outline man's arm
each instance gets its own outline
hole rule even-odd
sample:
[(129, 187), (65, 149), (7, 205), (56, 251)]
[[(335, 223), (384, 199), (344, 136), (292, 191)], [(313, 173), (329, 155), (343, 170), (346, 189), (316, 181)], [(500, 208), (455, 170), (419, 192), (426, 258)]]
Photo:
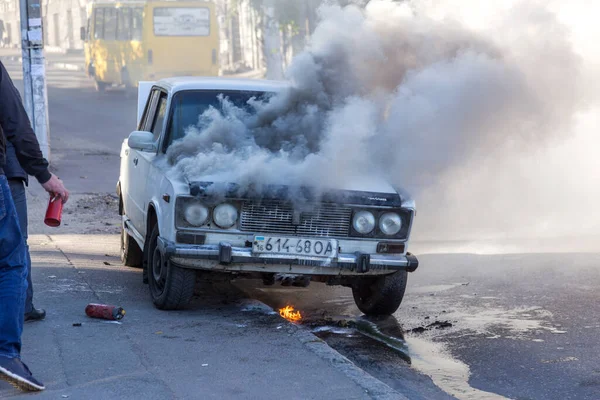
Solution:
[(11, 142), (15, 147), (17, 159), (24, 170), (30, 175), (34, 176), (44, 188), (44, 189), (52, 194), (59, 194), (65, 203), (68, 198), (68, 192), (62, 183), (55, 175), (50, 173), (48, 169), (48, 162), (43, 156), (39, 144), (22, 103), (20, 96), (3, 64), (0, 61), (0, 124), (7, 140)]
[(28, 174), (33, 176), (42, 184), (46, 183), (52, 177), (48, 169), (48, 162), (43, 156), (37, 139), (30, 123), (19, 94), (2, 63), (0, 63), (0, 124), (8, 141), (14, 145), (17, 157), (22, 167)]

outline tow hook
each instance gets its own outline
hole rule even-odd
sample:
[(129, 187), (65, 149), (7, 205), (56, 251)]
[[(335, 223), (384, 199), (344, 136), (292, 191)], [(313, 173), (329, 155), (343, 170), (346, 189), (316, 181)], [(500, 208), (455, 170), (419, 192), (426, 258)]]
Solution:
[(358, 273), (365, 273), (369, 272), (370, 268), (370, 254), (360, 253), (361, 252), (357, 252), (355, 253), (356, 259), (356, 264), (355, 268)]
[(220, 242), (219, 245), (219, 263), (227, 265), (227, 264), (231, 263), (232, 259), (232, 247), (230, 243), (226, 242)]

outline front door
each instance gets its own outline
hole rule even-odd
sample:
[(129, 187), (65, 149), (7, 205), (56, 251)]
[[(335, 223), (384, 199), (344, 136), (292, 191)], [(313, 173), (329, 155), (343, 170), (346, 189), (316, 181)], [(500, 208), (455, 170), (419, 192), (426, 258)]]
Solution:
[[(127, 171), (129, 171), (127, 179), (129, 202), (129, 210), (126, 209), (127, 214), (136, 229), (141, 235), (145, 236), (146, 232), (147, 214), (151, 191), (148, 185), (152, 186), (152, 182), (147, 182), (147, 180), (152, 163), (157, 155), (156, 151), (150, 152), (130, 149), (127, 159), (128, 166)], [(151, 94), (151, 100), (148, 104), (143, 117), (140, 127), (141, 130), (153, 132), (154, 140), (158, 148), (158, 143), (165, 124), (168, 95), (158, 89), (154, 89)]]

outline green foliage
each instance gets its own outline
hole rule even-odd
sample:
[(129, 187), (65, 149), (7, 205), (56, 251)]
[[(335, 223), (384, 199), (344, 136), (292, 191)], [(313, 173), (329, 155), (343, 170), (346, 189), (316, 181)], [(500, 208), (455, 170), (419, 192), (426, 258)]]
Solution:
[(273, 5), (274, 17), (281, 27), (286, 27), (291, 29), (294, 33), (298, 31), (299, 24), (303, 24), (308, 15), (315, 12), (316, 8), (324, 1), (322, 0), (250, 0), (251, 6), (261, 13), (264, 9), (265, 5)]

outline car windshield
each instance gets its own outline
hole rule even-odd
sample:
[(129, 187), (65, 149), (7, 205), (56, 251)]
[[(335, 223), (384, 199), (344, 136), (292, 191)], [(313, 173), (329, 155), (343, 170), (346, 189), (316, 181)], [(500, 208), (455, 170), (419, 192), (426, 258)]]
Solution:
[(183, 91), (176, 94), (173, 99), (171, 123), (169, 127), (168, 138), (168, 145), (179, 139), (184, 137), (186, 129), (192, 126), (197, 126), (199, 122), (199, 117), (212, 106), (218, 110), (222, 111), (222, 103), (219, 99), (221, 95), (236, 106), (244, 109), (248, 111), (252, 110), (248, 103), (250, 99), (254, 98), (258, 100), (262, 100), (269, 97), (274, 93), (259, 91), (244, 91), (234, 90), (230, 91), (216, 90), (203, 90), (201, 91)]

